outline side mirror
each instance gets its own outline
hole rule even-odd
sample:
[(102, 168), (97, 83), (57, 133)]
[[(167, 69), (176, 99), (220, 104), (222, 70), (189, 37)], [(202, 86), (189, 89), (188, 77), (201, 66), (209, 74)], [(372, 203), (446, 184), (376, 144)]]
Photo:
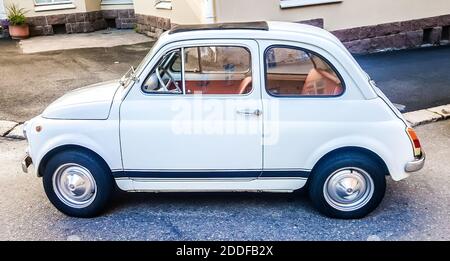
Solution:
[(155, 91), (159, 89), (159, 82), (158, 78), (156, 74), (156, 72), (153, 72), (149, 78), (148, 78), (147, 82), (146, 82), (144, 87), (146, 91)]

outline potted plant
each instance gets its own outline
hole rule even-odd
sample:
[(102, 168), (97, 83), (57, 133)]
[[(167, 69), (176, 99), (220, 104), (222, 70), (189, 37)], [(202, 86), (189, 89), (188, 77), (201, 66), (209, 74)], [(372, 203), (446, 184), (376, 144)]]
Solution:
[(7, 8), (9, 24), (9, 33), (13, 40), (14, 39), (24, 39), (29, 37), (29, 27), (27, 23), (26, 22), (25, 9), (21, 8), (14, 4), (12, 4)]

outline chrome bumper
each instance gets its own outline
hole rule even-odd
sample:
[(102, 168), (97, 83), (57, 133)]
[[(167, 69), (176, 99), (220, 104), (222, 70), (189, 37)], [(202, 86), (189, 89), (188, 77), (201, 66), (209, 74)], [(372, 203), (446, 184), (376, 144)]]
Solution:
[(422, 169), (425, 163), (426, 156), (424, 152), (422, 152), (422, 156), (420, 158), (413, 161), (407, 163), (405, 167), (405, 171), (408, 172), (414, 172), (418, 171)]
[(21, 165), (22, 169), (22, 170), (24, 173), (28, 173), (28, 168), (32, 163), (32, 158), (27, 154), (22, 161)]

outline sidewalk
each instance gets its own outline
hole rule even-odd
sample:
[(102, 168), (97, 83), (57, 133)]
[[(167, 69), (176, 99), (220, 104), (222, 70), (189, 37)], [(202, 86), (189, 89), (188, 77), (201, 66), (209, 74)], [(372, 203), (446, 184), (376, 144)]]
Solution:
[(412, 127), (423, 125), (429, 123), (447, 119), (450, 118), (450, 104), (445, 105), (421, 110), (410, 112), (404, 114), (405, 119), (409, 122)]
[(134, 30), (126, 30), (108, 29), (90, 33), (78, 34), (65, 34), (46, 36), (32, 37), (28, 39), (20, 41), (20, 46), (24, 54), (61, 50), (85, 48), (106, 47), (104, 48), (126, 45), (130, 45), (149, 42), (153, 42), (153, 39), (138, 33), (134, 32)]

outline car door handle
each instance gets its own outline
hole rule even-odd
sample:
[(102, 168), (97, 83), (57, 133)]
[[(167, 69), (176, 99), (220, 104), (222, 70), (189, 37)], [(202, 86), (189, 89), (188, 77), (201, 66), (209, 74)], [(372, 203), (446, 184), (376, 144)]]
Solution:
[(254, 110), (250, 110), (246, 109), (244, 110), (237, 110), (238, 115), (239, 114), (246, 115), (252, 116), (250, 115), (260, 116), (262, 115), (262, 111), (258, 109)]

